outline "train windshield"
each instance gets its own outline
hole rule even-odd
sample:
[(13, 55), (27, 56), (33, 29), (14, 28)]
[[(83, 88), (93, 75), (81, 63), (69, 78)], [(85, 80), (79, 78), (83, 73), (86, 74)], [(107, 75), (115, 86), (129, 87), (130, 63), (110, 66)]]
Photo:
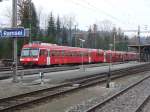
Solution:
[(39, 54), (39, 49), (37, 48), (24, 48), (23, 50), (22, 48), (21, 57), (37, 57)]

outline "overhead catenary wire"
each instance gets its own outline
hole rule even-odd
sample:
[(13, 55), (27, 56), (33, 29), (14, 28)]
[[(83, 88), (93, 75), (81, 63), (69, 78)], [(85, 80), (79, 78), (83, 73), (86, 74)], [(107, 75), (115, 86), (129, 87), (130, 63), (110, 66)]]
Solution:
[[(94, 11), (91, 11), (95, 13), (97, 12), (103, 14), (108, 17), (112, 20), (117, 22), (120, 22), (121, 24), (128, 24), (128, 22), (125, 21), (124, 22), (122, 21), (116, 17), (103, 10), (96, 7), (96, 6), (85, 0), (69, 0), (69, 2), (70, 2), (76, 5), (79, 6), (83, 8), (83, 7), (89, 9), (89, 10), (94, 10)], [(97, 11), (95, 12), (95, 11)]]
[[(76, 0), (77, 1), (72, 0), (68, 0), (70, 1), (74, 4), (79, 6), (84, 7), (90, 10), (92, 10), (102, 13), (107, 16), (108, 16), (114, 20), (118, 20), (117, 21), (119, 20), (117, 18), (110, 15), (105, 12), (100, 10), (101, 9), (98, 9), (93, 5), (88, 2), (85, 1), (84, 0), (82, 1)], [(83, 4), (83, 1), (85, 2)], [(92, 12), (93, 12), (94, 11), (92, 11)]]

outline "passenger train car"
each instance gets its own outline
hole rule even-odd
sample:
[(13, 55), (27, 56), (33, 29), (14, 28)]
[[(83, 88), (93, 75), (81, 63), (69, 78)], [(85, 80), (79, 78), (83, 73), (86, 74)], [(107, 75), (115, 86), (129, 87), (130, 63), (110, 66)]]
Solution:
[(41, 43), (30, 43), (23, 46), (21, 53), (20, 61), (23, 66), (34, 65), (38, 66), (53, 65), (72, 64), (91, 63), (96, 63), (111, 62), (109, 61), (115, 62), (124, 61), (137, 60), (138, 58), (138, 54), (136, 53), (130, 52), (126, 52), (114, 51), (116, 52), (109, 50), (105, 51), (101, 49), (91, 49), (75, 47), (61, 46), (55, 45), (57, 44)]

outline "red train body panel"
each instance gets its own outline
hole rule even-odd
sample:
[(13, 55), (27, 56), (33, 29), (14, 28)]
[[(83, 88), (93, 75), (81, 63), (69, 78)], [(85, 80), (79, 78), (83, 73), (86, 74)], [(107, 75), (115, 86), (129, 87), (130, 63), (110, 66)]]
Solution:
[(71, 64), (81, 64), (82, 62), (85, 63), (97, 63), (110, 62), (110, 59), (112, 62), (125, 61), (135, 60), (138, 58), (138, 54), (137, 53), (129, 52), (112, 51), (108, 50), (106, 51), (99, 49), (92, 49), (73, 47), (63, 46), (59, 46), (54, 44), (42, 43), (34, 43), (30, 44), (27, 44), (23, 46), (20, 59), (21, 64), (25, 66), (32, 65), (44, 66), (47, 65), (52, 65)]

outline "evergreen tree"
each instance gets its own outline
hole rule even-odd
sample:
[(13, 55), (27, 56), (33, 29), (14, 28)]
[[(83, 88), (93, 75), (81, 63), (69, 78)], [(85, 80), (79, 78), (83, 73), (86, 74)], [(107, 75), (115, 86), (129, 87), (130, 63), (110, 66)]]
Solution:
[(60, 20), (58, 15), (56, 23), (56, 42), (59, 44), (61, 44), (60, 34), (61, 32), (61, 26), (60, 28), (61, 25)]
[[(5, 59), (12, 59), (13, 55), (13, 49), (12, 51), (13, 47), (13, 42), (12, 44), (13, 40), (14, 39), (8, 38), (10, 39), (0, 39), (0, 50), (1, 54), (0, 52), (0, 58)], [(6, 53), (6, 51), (7, 51), (7, 52)]]
[(48, 38), (48, 42), (50, 42), (54, 43), (56, 41), (55, 36), (56, 38), (56, 32), (55, 21), (52, 13), (51, 11), (50, 17), (48, 23), (47, 35), (49, 39)]
[(63, 25), (62, 32), (62, 41), (61, 39), (62, 45), (68, 45), (67, 36), (67, 27), (66, 29)]
[(91, 25), (88, 30), (88, 34), (86, 42), (86, 47), (88, 48), (92, 48), (92, 32)]
[(39, 22), (35, 8), (34, 4), (32, 2), (31, 4), (31, 17), (30, 21), (31, 19), (30, 23), (31, 27), (30, 25), (31, 29), (31, 34), (33, 35), (31, 35), (33, 39), (34, 40), (35, 38), (35, 40), (39, 39), (37, 38), (39, 31), (40, 27), (39, 29)]

